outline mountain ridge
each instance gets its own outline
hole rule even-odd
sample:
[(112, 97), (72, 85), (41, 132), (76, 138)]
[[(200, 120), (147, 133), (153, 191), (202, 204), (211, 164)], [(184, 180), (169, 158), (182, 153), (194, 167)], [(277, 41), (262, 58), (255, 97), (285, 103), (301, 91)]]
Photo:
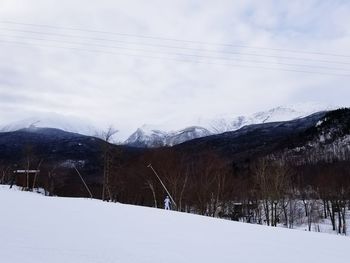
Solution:
[[(168, 161), (178, 157), (180, 162), (175, 165), (190, 166), (210, 153), (210, 159), (215, 156), (236, 169), (243, 171), (249, 171), (249, 164), (260, 158), (271, 155), (287, 157), (293, 159), (293, 164), (301, 164), (311, 158), (316, 162), (327, 160), (346, 160), (350, 154), (349, 142), (350, 138), (350, 109), (316, 113), (307, 117), (291, 121), (266, 123), (247, 126), (235, 131), (190, 140), (171, 147), (147, 148), (132, 147), (125, 145), (113, 145), (95, 137), (80, 135), (55, 129), (35, 128), (0, 133), (0, 165), (13, 169), (25, 167), (29, 157), (33, 170), (43, 160), (40, 168), (43, 172), (43, 176), (38, 178), (38, 184), (45, 188), (50, 188), (54, 194), (64, 196), (86, 196), (86, 191), (82, 186), (81, 181), (73, 167), (77, 167), (92, 190), (94, 194), (100, 195), (103, 170), (104, 150), (108, 144), (111, 153), (113, 166), (112, 173), (113, 182), (117, 188), (122, 186), (119, 198), (124, 194), (124, 201), (136, 200), (141, 203), (145, 202), (143, 198), (147, 198), (147, 203), (152, 203), (149, 190), (145, 189), (145, 182), (153, 177), (146, 165), (152, 163), (157, 169), (166, 166)], [(127, 193), (144, 193), (144, 195), (131, 196)], [(54, 170), (54, 179), (47, 177)], [(171, 172), (174, 167), (162, 172)]]
[[(287, 121), (302, 118), (310, 115), (314, 113), (328, 110), (330, 107), (315, 106), (304, 109), (300, 106), (295, 108), (291, 107), (280, 106), (269, 110), (258, 112), (251, 115), (234, 117), (232, 118), (229, 116), (203, 120), (204, 119), (198, 121), (198, 125), (190, 126), (183, 129), (172, 131), (167, 131), (159, 129), (157, 126), (144, 125), (131, 135), (124, 143), (124, 144), (137, 147), (144, 147), (151, 148), (163, 146), (171, 146), (179, 144), (189, 140), (222, 133), (239, 130), (241, 128), (245, 126), (270, 122)], [(187, 139), (179, 135), (185, 130), (187, 130)]]
[[(146, 148), (150, 148), (176, 145), (186, 141), (211, 135), (237, 130), (247, 125), (278, 121), (286, 121), (304, 117), (316, 112), (333, 108), (315, 104), (299, 104), (301, 105), (279, 106), (266, 111), (262, 111), (245, 116), (241, 115), (236, 117), (231, 114), (221, 115), (214, 117), (210, 117), (193, 120), (183, 128), (167, 129), (165, 125), (144, 125), (140, 127), (134, 132), (129, 135), (122, 130), (113, 137), (114, 144), (122, 144), (135, 147)], [(102, 133), (103, 129), (98, 129), (85, 120), (70, 116), (65, 116), (53, 113), (42, 113), (37, 116), (28, 118), (22, 120), (0, 125), (0, 131), (13, 131), (28, 128), (55, 128), (70, 132), (97, 137)], [(171, 124), (167, 124), (175, 127), (176, 121)], [(127, 135), (126, 140), (120, 137)]]

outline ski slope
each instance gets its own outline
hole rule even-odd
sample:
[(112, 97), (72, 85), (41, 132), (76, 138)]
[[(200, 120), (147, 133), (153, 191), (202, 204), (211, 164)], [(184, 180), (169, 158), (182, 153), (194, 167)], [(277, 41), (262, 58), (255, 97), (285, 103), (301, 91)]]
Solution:
[(15, 190), (9, 190), (7, 186), (0, 186), (1, 214), (0, 219), (0, 262), (9, 263), (64, 263), (97, 263), (122, 262), (126, 263), (139, 262), (161, 263), (198, 262), (202, 263), (225, 262), (282, 262), (286, 263), (305, 262), (327, 263), (332, 262), (350, 262), (349, 250), (350, 244), (350, 239), (345, 237), (252, 225), (157, 209), (103, 202), (98, 200), (48, 197), (37, 194)]

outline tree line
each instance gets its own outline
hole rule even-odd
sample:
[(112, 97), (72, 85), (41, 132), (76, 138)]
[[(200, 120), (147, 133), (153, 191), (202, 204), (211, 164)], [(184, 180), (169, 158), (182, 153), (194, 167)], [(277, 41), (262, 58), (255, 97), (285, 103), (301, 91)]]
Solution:
[[(86, 163), (75, 160), (70, 162), (66, 161), (45, 160), (45, 158), (36, 156), (31, 147), (24, 149), (24, 157), (19, 166), (28, 169), (40, 169), (40, 174), (24, 174), (15, 178), (13, 174), (14, 165), (4, 161), (0, 162), (0, 183), (10, 183), (14, 181), (25, 190), (32, 190), (40, 188), (48, 195), (89, 196), (81, 179), (86, 180), (87, 186), (93, 197), (108, 201), (118, 202), (162, 208), (166, 191), (148, 165), (152, 165), (175, 201), (174, 210), (271, 226), (282, 226), (293, 228), (303, 225), (310, 231), (322, 231), (322, 220), (329, 220), (333, 230), (340, 234), (347, 234), (347, 215), (350, 204), (350, 156), (343, 152), (340, 159), (330, 158), (313, 161), (297, 161), (282, 154), (258, 156), (238, 163), (226, 156), (210, 151), (189, 154), (169, 148), (160, 148), (146, 151), (141, 154), (125, 159), (121, 148), (101, 146), (100, 166), (94, 168), (96, 176), (87, 177)], [(81, 171), (82, 179), (77, 175), (76, 170)], [(106, 140), (110, 136), (106, 133)]]

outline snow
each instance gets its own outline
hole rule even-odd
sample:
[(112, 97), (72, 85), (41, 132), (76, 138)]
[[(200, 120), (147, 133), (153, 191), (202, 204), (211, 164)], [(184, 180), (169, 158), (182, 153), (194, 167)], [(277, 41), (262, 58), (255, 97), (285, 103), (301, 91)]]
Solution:
[[(158, 125), (143, 125), (130, 135), (130, 130), (120, 129), (119, 125), (114, 125), (119, 131), (113, 138), (113, 143), (118, 143), (123, 142), (130, 145), (145, 145), (150, 147), (161, 146), (170, 146), (181, 143), (185, 141), (210, 135), (217, 134), (229, 131), (234, 131), (239, 129), (246, 125), (277, 121), (285, 121), (306, 116), (319, 111), (334, 109), (338, 107), (322, 105), (317, 103), (302, 103), (294, 105), (280, 106), (272, 109), (245, 116), (236, 116), (236, 114), (227, 113), (210, 117), (204, 116), (188, 121), (188, 125), (186, 128), (179, 126), (188, 116), (183, 116), (182, 120), (169, 120), (165, 122), (159, 121)], [(70, 132), (91, 136), (96, 136), (106, 129), (105, 125), (100, 124), (97, 126), (92, 125), (90, 121), (73, 116), (67, 116), (56, 113), (48, 112), (40, 112), (33, 116), (28, 116), (21, 120), (14, 121), (10, 123), (0, 123), (0, 132), (13, 131), (25, 128), (33, 127), (46, 128), (55, 128)]]
[(317, 127), (321, 126), (324, 121), (325, 120), (320, 120), (316, 123), (315, 127)]
[(264, 111), (245, 116), (235, 117), (227, 114), (207, 119), (201, 119), (198, 124), (206, 128), (210, 131), (214, 133), (220, 133), (237, 130), (247, 125), (257, 124), (270, 122), (287, 121), (308, 116), (314, 113), (322, 111), (331, 110), (337, 108), (333, 106), (328, 106), (316, 103), (300, 103), (300, 104), (280, 106)]
[(123, 144), (130, 145), (141, 145), (149, 147), (170, 146), (176, 145), (189, 140), (211, 135), (209, 131), (201, 127), (194, 126), (185, 128), (181, 130), (175, 131), (163, 131), (158, 129), (154, 126), (150, 125), (143, 125), (142, 127), (137, 129)]
[(183, 129), (167, 130), (164, 125), (150, 125), (146, 124), (136, 130), (124, 143), (128, 145), (145, 145), (149, 147), (162, 146), (171, 146), (193, 139), (220, 133), (237, 130), (247, 125), (257, 124), (269, 122), (286, 121), (304, 117), (320, 111), (335, 109), (336, 107), (322, 105), (317, 103), (300, 103), (300, 104), (285, 106), (281, 106), (265, 111), (260, 112), (245, 116), (240, 116), (236, 117), (232, 114), (225, 114), (210, 118), (199, 118), (193, 121), (191, 125), (195, 125)]
[(165, 262), (169, 263), (192, 262), (270, 262), (278, 261), (286, 263), (305, 262), (349, 262), (348, 249), (350, 245), (350, 239), (346, 237), (253, 225), (217, 219), (158, 209), (104, 202), (97, 200), (51, 197), (47, 197), (37, 194), (8, 189), (8, 186), (0, 186), (1, 213), (0, 222), (0, 262), (13, 263), (34, 263), (43, 262), (58, 263), (139, 262)]
[(40, 113), (35, 116), (31, 116), (24, 119), (5, 124), (0, 124), (0, 132), (6, 132), (18, 130), (20, 129), (37, 127), (38, 128), (54, 128), (59, 129), (70, 132), (79, 133), (85, 135), (94, 136), (98, 133), (99, 129), (91, 125), (88, 120), (83, 120), (83, 119), (71, 116), (67, 116), (55, 113)]

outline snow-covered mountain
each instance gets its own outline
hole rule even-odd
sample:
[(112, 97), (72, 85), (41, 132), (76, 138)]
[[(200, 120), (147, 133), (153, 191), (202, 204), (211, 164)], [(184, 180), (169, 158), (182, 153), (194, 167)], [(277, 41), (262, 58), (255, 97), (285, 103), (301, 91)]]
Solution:
[(281, 106), (265, 111), (258, 112), (251, 115), (243, 116), (233, 117), (229, 115), (216, 117), (216, 118), (200, 120), (200, 125), (204, 127), (213, 133), (217, 134), (229, 131), (233, 131), (239, 129), (244, 126), (248, 125), (280, 121), (286, 121), (295, 119), (305, 117), (319, 111), (330, 110), (335, 108), (333, 107), (327, 107), (319, 105), (295, 105), (291, 106)]
[(125, 142), (125, 144), (132, 146), (139, 147), (154, 147), (161, 146), (165, 145), (166, 138), (168, 134), (167, 133), (157, 129), (157, 128), (149, 126), (150, 125), (143, 125), (142, 127), (137, 129)]
[(54, 113), (42, 113), (35, 116), (28, 117), (24, 119), (12, 122), (5, 124), (0, 124), (0, 132), (4, 132), (15, 131), (21, 129), (38, 127), (36, 128), (54, 128), (63, 130), (69, 132), (77, 133), (85, 135), (94, 136), (98, 133), (99, 130), (87, 121), (82, 119), (70, 116), (66, 116)]
[[(323, 105), (315, 104), (297, 104), (299, 105), (277, 107), (272, 109), (245, 116), (235, 116), (231, 114), (222, 115), (210, 118), (202, 118), (191, 121), (189, 126), (184, 128), (176, 126), (176, 122), (158, 125), (144, 125), (131, 134), (127, 131), (121, 130), (113, 140), (122, 140), (127, 145), (139, 147), (148, 147), (171, 146), (190, 140), (224, 132), (237, 130), (244, 126), (254, 124), (278, 121), (285, 121), (303, 117), (319, 111), (334, 109), (336, 107), (327, 107)], [(95, 136), (105, 129), (100, 127), (94, 127), (89, 121), (71, 116), (66, 116), (55, 113), (41, 113), (21, 120), (8, 123), (0, 123), (0, 132), (13, 131), (21, 129), (33, 127), (44, 128), (54, 128), (90, 136)], [(170, 125), (173, 129), (167, 129)]]
[(147, 125), (145, 125), (135, 131), (124, 143), (131, 146), (140, 147), (153, 147), (170, 146), (182, 143), (183, 142), (197, 138), (211, 135), (212, 133), (206, 129), (202, 127), (192, 126), (194, 127), (188, 127), (182, 130), (174, 131), (167, 132), (159, 130), (157, 128)]
[(219, 116), (214, 118), (204, 118), (197, 120), (193, 123), (194, 126), (175, 131), (168, 131), (160, 129), (155, 126), (145, 125), (138, 129), (125, 142), (125, 144), (138, 147), (147, 147), (170, 146), (178, 144), (193, 139), (211, 135), (218, 134), (230, 131), (234, 131), (248, 125), (280, 121), (286, 121), (304, 117), (320, 111), (330, 110), (336, 107), (327, 107), (317, 104), (297, 104), (299, 105), (287, 106), (280, 106), (269, 110), (256, 113), (251, 115), (234, 117), (230, 115)]

